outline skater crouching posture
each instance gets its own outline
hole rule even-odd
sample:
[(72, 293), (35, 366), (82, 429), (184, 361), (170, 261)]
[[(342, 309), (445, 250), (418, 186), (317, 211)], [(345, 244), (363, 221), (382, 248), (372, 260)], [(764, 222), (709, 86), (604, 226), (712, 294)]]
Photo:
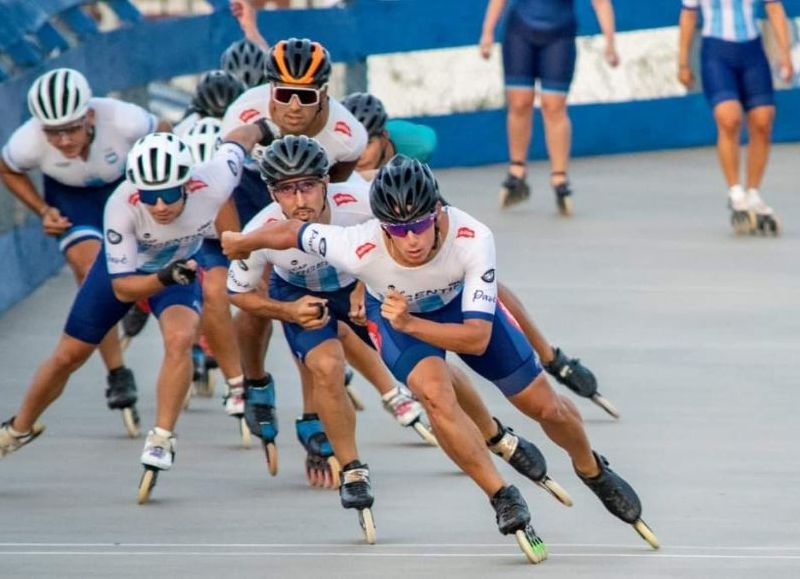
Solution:
[[(36, 422), (45, 409), (61, 395), (69, 378), (88, 358), (111, 327), (119, 321), (136, 300), (147, 298), (159, 322), (164, 340), (165, 354), (157, 385), (157, 412), (155, 428), (149, 432), (142, 455), (142, 462), (151, 474), (171, 467), (174, 454), (174, 428), (188, 388), (191, 375), (191, 347), (198, 326), (201, 296), (195, 277), (196, 263), (191, 259), (200, 247), (205, 236), (211, 234), (215, 217), (239, 180), (245, 155), (265, 133), (260, 124), (234, 130), (210, 163), (194, 166), (188, 147), (170, 133), (153, 133), (136, 142), (127, 157), (126, 179), (109, 198), (104, 217), (104, 246), (75, 299), (62, 336), (51, 357), (40, 366), (17, 414), (0, 427), (0, 457), (16, 450), (40, 434), (44, 427)], [(146, 500), (152, 485), (147, 484), (139, 501)]]
[[(768, 160), (775, 110), (772, 74), (760, 38), (755, 6), (760, 0), (742, 0), (738, 2), (713, 2), (709, 0), (684, 0), (680, 18), (679, 81), (689, 89), (695, 84), (690, 64), (690, 50), (700, 9), (703, 17), (701, 60), (703, 90), (714, 115), (718, 130), (717, 150), (722, 171), (728, 187), (728, 201), (731, 211), (731, 222), (736, 233), (752, 233), (756, 231), (777, 235), (780, 231), (780, 224), (773, 211), (762, 198), (759, 191)], [(766, 13), (779, 45), (781, 77), (788, 82), (793, 76), (788, 25), (782, 3), (778, 0), (764, 0)], [(746, 116), (749, 138), (745, 185), (740, 180), (740, 141), (743, 109)]]
[(490, 461), (481, 435), (457, 403), (450, 373), (444, 359), (446, 350), (458, 353), (467, 364), (484, 377), (496, 384), (517, 408), (540, 423), (548, 436), (569, 453), (577, 473), (613, 514), (633, 525), (654, 547), (658, 542), (640, 518), (642, 506), (631, 486), (609, 468), (607, 461), (592, 451), (575, 405), (552, 391), (532, 349), (501, 306), (497, 308), (493, 234), (484, 225), (455, 207), (442, 207), (437, 182), (426, 165), (404, 157), (396, 157), (378, 171), (370, 192), (370, 205), (377, 220), (350, 227), (304, 223), (294, 220), (272, 223), (248, 234), (223, 234), (223, 249), (230, 258), (241, 257), (258, 248), (284, 249), (295, 248), (323, 257), (341, 272), (347, 272), (364, 282), (367, 289), (367, 315), (370, 334), (389, 370), (422, 401), (440, 445), (455, 463), (485, 491), (496, 511), (500, 532), (515, 535), (531, 561), (538, 562), (546, 555), (540, 540), (533, 532), (526, 503), (517, 490), (506, 485)]

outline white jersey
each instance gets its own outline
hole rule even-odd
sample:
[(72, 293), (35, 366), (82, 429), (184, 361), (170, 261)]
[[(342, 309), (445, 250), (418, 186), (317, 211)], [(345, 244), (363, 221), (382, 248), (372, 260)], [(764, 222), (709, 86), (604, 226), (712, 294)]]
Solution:
[[(274, 265), (274, 273), (288, 283), (314, 291), (332, 292), (351, 285), (357, 280), (347, 272), (338, 270), (326, 260), (324, 256), (318, 256), (295, 249), (283, 250), (260, 249), (252, 253), (248, 259), (232, 262), (229, 269), (228, 288), (231, 292), (243, 293), (255, 290), (262, 277), (263, 270), (270, 264)], [(328, 188), (328, 202), (331, 212), (331, 224), (344, 227), (360, 224), (373, 219), (369, 203), (368, 188), (363, 185), (355, 185), (349, 183), (331, 184)], [(286, 219), (278, 203), (272, 203), (257, 214), (244, 229), (245, 233), (258, 228), (267, 223)]]
[(184, 209), (174, 221), (168, 224), (158, 224), (139, 200), (139, 191), (127, 181), (123, 182), (110, 197), (106, 205), (104, 217), (105, 249), (109, 273), (112, 277), (130, 275), (138, 272), (152, 273), (177, 260), (191, 258), (200, 248), (204, 238), (215, 236), (214, 222), (218, 212), (240, 181), (245, 153), (240, 145), (233, 143), (226, 143), (221, 146), (212, 160), (194, 167), (189, 181), (184, 185), (187, 196)]
[[(330, 165), (342, 162), (352, 162), (358, 160), (366, 147), (368, 139), (366, 129), (344, 106), (333, 98), (329, 98), (329, 116), (326, 124), (318, 134), (309, 136), (317, 140), (326, 152)], [(271, 120), (269, 109), (271, 94), (271, 86), (266, 84), (257, 86), (248, 90), (229, 106), (224, 117), (221, 134), (225, 135), (237, 127), (266, 118), (276, 138), (281, 136), (279, 128)]]
[(736, 42), (746, 42), (759, 37), (759, 31), (757, 23), (757, 13), (756, 9), (759, 4), (766, 4), (780, 0), (683, 0), (683, 7), (690, 10), (700, 10), (703, 18), (703, 36)]
[(497, 297), (495, 274), (495, 249), (493, 236), (489, 228), (461, 210), (448, 206), (443, 209), (449, 216), (448, 234), (436, 256), (429, 262), (417, 267), (408, 267), (399, 264), (391, 257), (385, 244), (385, 237), (377, 218), (353, 227), (313, 224), (304, 225), (299, 235), (299, 241), (304, 251), (324, 258), (338, 270), (349, 273), (365, 283), (368, 293), (382, 302), (390, 287), (402, 293), (408, 298), (410, 313), (423, 313), (439, 310), (461, 295), (461, 305), (465, 318), (474, 317), (489, 319), (494, 315)]
[(15, 131), (2, 150), (3, 161), (12, 170), (20, 173), (36, 169), (62, 184), (75, 187), (101, 186), (118, 180), (123, 176), (127, 154), (136, 140), (154, 131), (157, 121), (155, 116), (136, 105), (109, 98), (91, 98), (88, 105), (95, 113), (95, 134), (90, 146), (88, 158), (84, 160), (80, 157), (69, 159), (47, 141), (40, 122), (35, 118), (31, 118)]
[(197, 123), (197, 122), (203, 118), (198, 112), (192, 112), (176, 124), (173, 128), (173, 133), (182, 139)]

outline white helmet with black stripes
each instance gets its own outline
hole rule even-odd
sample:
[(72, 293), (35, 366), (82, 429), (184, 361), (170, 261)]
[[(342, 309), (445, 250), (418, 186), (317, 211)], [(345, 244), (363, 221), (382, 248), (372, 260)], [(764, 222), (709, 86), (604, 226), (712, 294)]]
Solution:
[(84, 75), (76, 70), (67, 68), (60, 68), (46, 72), (35, 80), (28, 92), (28, 104), (31, 114), (46, 126), (57, 126), (67, 124), (83, 117), (87, 113), (92, 95), (91, 89)]
[(135, 142), (127, 156), (126, 175), (128, 181), (141, 190), (155, 190), (171, 188), (181, 185), (190, 179), (191, 169), (194, 163), (189, 147), (175, 135), (171, 133), (158, 132), (146, 135)]

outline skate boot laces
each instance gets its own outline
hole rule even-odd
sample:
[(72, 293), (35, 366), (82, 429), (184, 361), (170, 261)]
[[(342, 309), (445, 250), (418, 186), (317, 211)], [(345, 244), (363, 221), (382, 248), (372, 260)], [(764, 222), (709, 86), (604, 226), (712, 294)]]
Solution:
[(389, 412), (404, 426), (408, 426), (418, 419), (421, 413), (421, 408), (419, 404), (399, 388), (395, 388), (396, 392), (387, 400), (383, 401), (384, 408)]
[(11, 420), (0, 425), (0, 458), (15, 451), (29, 442), (37, 436), (36, 431), (44, 429), (41, 425), (37, 424), (29, 432), (16, 435), (11, 433), (10, 428), (10, 424)]
[(368, 486), (370, 484), (369, 471), (367, 467), (363, 466), (364, 467), (353, 468), (342, 472), (342, 485), (348, 485), (356, 483), (364, 483)]
[(230, 388), (227, 394), (224, 398), (224, 406), (226, 413), (232, 415), (244, 413), (244, 406), (245, 402), (244, 395), (244, 388), (240, 386)]
[(506, 462), (510, 461), (518, 447), (519, 443), (519, 439), (510, 427), (501, 426), (504, 432), (502, 438), (496, 443), (490, 446), (490, 450), (497, 455), (502, 457)]

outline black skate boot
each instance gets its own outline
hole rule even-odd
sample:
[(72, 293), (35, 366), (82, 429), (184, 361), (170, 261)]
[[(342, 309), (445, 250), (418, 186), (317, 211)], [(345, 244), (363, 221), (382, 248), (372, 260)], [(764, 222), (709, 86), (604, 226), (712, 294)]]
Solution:
[(487, 441), (487, 445), (493, 453), (499, 456), (508, 463), (518, 472), (552, 494), (558, 500), (566, 506), (572, 506), (572, 499), (563, 487), (547, 475), (547, 467), (545, 458), (539, 449), (531, 442), (515, 433), (512, 428), (504, 426), (498, 419), (494, 418), (498, 428), (498, 435)]
[[(519, 203), (528, 199), (530, 195), (530, 189), (524, 177), (517, 177), (510, 173), (506, 177), (501, 186), (500, 195), (500, 204), (501, 208), (506, 208), (515, 204)], [(522, 163), (512, 162), (511, 165), (525, 165)]]
[(339, 474), (341, 482), (339, 489), (341, 503), (344, 509), (358, 509), (359, 523), (364, 533), (366, 543), (374, 545), (376, 538), (374, 520), (371, 510), (374, 500), (372, 493), (368, 466), (356, 460), (346, 464)]
[(270, 475), (275, 476), (278, 470), (278, 462), (277, 449), (275, 442), (278, 432), (278, 423), (275, 408), (275, 386), (271, 375), (267, 374), (263, 379), (244, 379), (245, 395), (244, 415), (247, 427), (252, 434), (260, 438), (264, 449)]
[(547, 559), (547, 550), (542, 540), (537, 535), (530, 523), (531, 517), (526, 502), (516, 487), (512, 485), (502, 488), (489, 500), (496, 513), (496, 521), (500, 532), (504, 535), (514, 534), (520, 547), (528, 558), (531, 563), (535, 564)]
[(319, 487), (335, 489), (340, 487), (340, 466), (336, 458), (331, 444), (325, 432), (322, 424), (317, 414), (309, 413), (296, 420), (296, 432), (298, 440), (307, 452), (306, 463), (306, 471), (309, 484), (313, 487)]
[(107, 377), (108, 388), (105, 393), (109, 409), (116, 410), (122, 410), (123, 422), (129, 436), (134, 439), (140, 435), (140, 419), (135, 405), (138, 398), (134, 376), (131, 370), (123, 366), (110, 371)]
[(200, 397), (209, 398), (213, 396), (214, 392), (214, 376), (211, 371), (212, 369), (209, 363), (208, 357), (202, 347), (198, 344), (194, 344), (192, 348), (193, 375), (192, 382), (194, 393)]
[[(563, 216), (571, 216), (573, 212), (572, 191), (568, 181), (563, 182), (555, 185), (553, 185), (553, 191), (555, 195), (558, 211)], [(565, 174), (556, 172), (553, 175)]]
[(600, 471), (598, 475), (592, 478), (585, 477), (576, 471), (579, 477), (600, 500), (609, 512), (624, 522), (633, 525), (638, 534), (655, 549), (659, 548), (658, 539), (641, 518), (642, 508), (639, 498), (634, 489), (620, 476), (609, 468), (609, 463), (606, 458), (593, 451), (594, 456)]
[(141, 308), (137, 302), (128, 311), (121, 320), (122, 330), (122, 335), (120, 339), (120, 345), (123, 351), (130, 345), (131, 340), (141, 332), (145, 326), (149, 318), (149, 313)]
[(566, 356), (559, 348), (553, 348), (554, 358), (550, 363), (544, 365), (545, 369), (560, 383), (566, 386), (577, 395), (591, 400), (613, 417), (618, 419), (620, 415), (615, 406), (598, 392), (597, 380), (591, 371), (581, 363), (579, 359)]

